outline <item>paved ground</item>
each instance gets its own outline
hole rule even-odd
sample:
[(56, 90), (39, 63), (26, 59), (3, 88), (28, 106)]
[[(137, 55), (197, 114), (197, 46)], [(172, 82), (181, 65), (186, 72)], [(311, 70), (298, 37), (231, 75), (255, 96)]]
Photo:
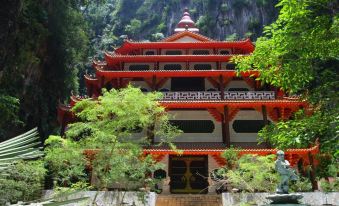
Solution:
[(156, 206), (222, 206), (222, 200), (221, 195), (192, 195), (188, 194), (182, 195), (176, 195), (170, 194), (172, 195), (158, 195), (157, 198), (156, 202)]

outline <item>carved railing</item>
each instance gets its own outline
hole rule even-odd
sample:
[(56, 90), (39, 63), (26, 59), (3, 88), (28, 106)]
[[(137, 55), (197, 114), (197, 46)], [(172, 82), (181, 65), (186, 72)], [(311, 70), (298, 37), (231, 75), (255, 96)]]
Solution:
[[(221, 100), (221, 93), (217, 91), (201, 91), (185, 92), (187, 91), (181, 92), (182, 91), (178, 92), (163, 92), (163, 99), (161, 99), (166, 101), (179, 100), (187, 101), (191, 100)], [(271, 100), (275, 99), (275, 92), (273, 91), (225, 91), (224, 94), (224, 100)]]

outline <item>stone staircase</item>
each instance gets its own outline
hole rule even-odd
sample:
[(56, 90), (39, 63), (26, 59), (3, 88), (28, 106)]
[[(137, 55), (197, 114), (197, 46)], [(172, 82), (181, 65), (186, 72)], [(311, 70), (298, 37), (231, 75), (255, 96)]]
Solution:
[(156, 202), (156, 206), (222, 206), (222, 199), (221, 195), (196, 195), (188, 194), (180, 195), (172, 194), (170, 195), (158, 195), (157, 198)]

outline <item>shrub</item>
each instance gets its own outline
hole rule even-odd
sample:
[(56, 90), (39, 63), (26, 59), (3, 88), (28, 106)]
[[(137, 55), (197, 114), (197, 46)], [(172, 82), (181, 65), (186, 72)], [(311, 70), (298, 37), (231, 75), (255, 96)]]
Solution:
[(41, 193), (43, 188), (44, 176), (46, 172), (42, 161), (19, 161), (10, 165), (6, 170), (6, 174), (0, 180), (0, 205), (4, 205), (7, 201), (8, 202), (14, 203), (18, 201), (28, 201), (36, 199), (41, 197)]
[(274, 155), (265, 156), (245, 155), (239, 159), (239, 163), (238, 167), (234, 170), (229, 170), (226, 175), (231, 186), (240, 190), (250, 192), (273, 192), (276, 188), (278, 181), (278, 177), (275, 172)]

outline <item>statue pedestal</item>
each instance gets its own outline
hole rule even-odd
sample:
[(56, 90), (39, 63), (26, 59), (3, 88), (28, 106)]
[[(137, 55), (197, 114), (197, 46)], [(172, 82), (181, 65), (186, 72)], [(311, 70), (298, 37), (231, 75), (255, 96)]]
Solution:
[(276, 194), (270, 195), (267, 197), (265, 198), (270, 200), (273, 202), (269, 205), (275, 205), (273, 206), (281, 205), (288, 206), (297, 205), (301, 205), (303, 204), (298, 204), (300, 199), (303, 197), (302, 195), (297, 193), (292, 193), (294, 194)]

